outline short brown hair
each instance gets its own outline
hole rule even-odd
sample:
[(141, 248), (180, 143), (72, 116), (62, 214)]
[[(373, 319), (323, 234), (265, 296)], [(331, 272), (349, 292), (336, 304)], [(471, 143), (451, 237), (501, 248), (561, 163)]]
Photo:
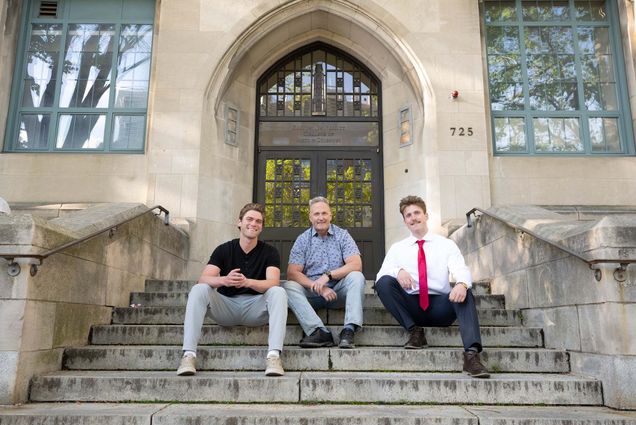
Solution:
[(262, 217), (263, 222), (263, 226), (265, 222), (265, 212), (264, 208), (261, 204), (257, 203), (248, 203), (240, 210), (239, 215), (239, 220), (241, 220), (248, 211), (252, 211), (252, 210), (260, 213)]
[(405, 197), (400, 200), (399, 207), (400, 212), (404, 217), (404, 211), (408, 206), (415, 205), (420, 207), (426, 215), (427, 210), (426, 205), (423, 199), (418, 196), (409, 195)]

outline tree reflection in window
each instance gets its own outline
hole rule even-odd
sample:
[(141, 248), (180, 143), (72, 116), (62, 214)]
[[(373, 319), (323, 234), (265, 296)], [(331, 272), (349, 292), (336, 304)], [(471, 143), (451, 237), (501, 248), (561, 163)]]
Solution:
[[(122, 10), (105, 19), (106, 23), (90, 23), (95, 19), (73, 21), (69, 18), (59, 19), (57, 15), (40, 19), (36, 22), (27, 23), (25, 57), (19, 71), (22, 76), (22, 88), (19, 95), (16, 127), (10, 131), (11, 136), (10, 150), (80, 150), (143, 151), (145, 135), (153, 24), (131, 23), (125, 15), (134, 8), (126, 9), (121, 2), (111, 2)], [(154, 6), (137, 12), (132, 21), (152, 21)], [(89, 8), (88, 2), (69, 3), (67, 11), (70, 17), (75, 9)], [(151, 0), (141, 0), (136, 6), (148, 5)], [(142, 19), (139, 14), (148, 14)], [(33, 0), (31, 6), (38, 4)]]
[(617, 38), (615, 28), (617, 24), (615, 5), (605, 0), (486, 0), (483, 8), (486, 38), (490, 102), (492, 115), (495, 153), (564, 153), (571, 154), (628, 153), (633, 151), (633, 147), (626, 139), (631, 141), (627, 101), (620, 89), (618, 67), (622, 62), (616, 51)]

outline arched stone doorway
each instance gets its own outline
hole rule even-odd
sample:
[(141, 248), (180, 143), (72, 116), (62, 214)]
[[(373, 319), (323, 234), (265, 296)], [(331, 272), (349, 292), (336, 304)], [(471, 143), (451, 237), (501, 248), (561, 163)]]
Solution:
[[(415, 143), (407, 149), (400, 149), (394, 141), (399, 140), (398, 116), (402, 107), (411, 106), (413, 116), (412, 129), (416, 140), (434, 140), (431, 128), (425, 128), (424, 111), (426, 107), (429, 125), (435, 121), (435, 111), (430, 109), (433, 96), (423, 65), (414, 55), (410, 45), (394, 32), (401, 29), (399, 23), (390, 26), (370, 13), (357, 13), (357, 8), (350, 3), (321, 0), (304, 0), (287, 3), (280, 7), (272, 5), (271, 13), (264, 14), (242, 31), (214, 67), (207, 84), (204, 107), (215, 119), (202, 120), (199, 167), (201, 171), (196, 185), (188, 186), (196, 195), (196, 230), (192, 232), (191, 259), (198, 274), (201, 262), (208, 261), (210, 240), (219, 241), (235, 237), (236, 228), (233, 214), (248, 200), (256, 198), (258, 152), (257, 121), (259, 79), (291, 52), (319, 41), (356, 58), (382, 83), (382, 125), (379, 133), (383, 141), (378, 174), (384, 191), (378, 198), (382, 202), (384, 221), (379, 228), (386, 244), (403, 237), (404, 227), (396, 207), (401, 196), (412, 193), (422, 194), (430, 203), (431, 223), (439, 216), (439, 179), (436, 156), (427, 157), (427, 152), (437, 150), (434, 143)], [(235, 146), (224, 142), (228, 106), (239, 113), (238, 132)], [(289, 250), (288, 246), (280, 249), (285, 263)], [(381, 246), (380, 250), (372, 254), (374, 258), (382, 257), (385, 247)], [(373, 277), (378, 269), (370, 271), (367, 266), (367, 275)], [(404, 180), (404, 172), (409, 168), (409, 180)]]
[(381, 86), (378, 78), (354, 57), (326, 43), (316, 42), (296, 50), (273, 65), (257, 81), (255, 178), (254, 187), (256, 200), (265, 205), (267, 226), (262, 237), (277, 247), (281, 253), (284, 271), (290, 249), (296, 237), (310, 225), (308, 218), (308, 200), (315, 196), (326, 196), (332, 205), (333, 223), (349, 230), (362, 252), (364, 273), (370, 280), (379, 268), (384, 252), (383, 184), (382, 171)]

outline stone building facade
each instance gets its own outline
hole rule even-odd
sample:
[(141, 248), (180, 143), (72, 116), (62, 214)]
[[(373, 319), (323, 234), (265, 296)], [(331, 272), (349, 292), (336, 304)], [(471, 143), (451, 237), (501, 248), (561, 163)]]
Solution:
[[(373, 229), (367, 236), (380, 258), (385, 246), (402, 237), (403, 229), (396, 205), (405, 194), (419, 194), (427, 200), (434, 225), (462, 217), (471, 207), (512, 204), (633, 205), (636, 194), (633, 121), (636, 104), (634, 5), (630, 0), (509, 1), (245, 0), (28, 1), (2, 0), (0, 4), (0, 144), (0, 195), (11, 203), (136, 202), (165, 205), (173, 216), (187, 221), (191, 234), (191, 275), (197, 275), (213, 244), (233, 236), (236, 210), (252, 198), (270, 204), (269, 223), (293, 232), (305, 222), (291, 211), (308, 196), (324, 194), (337, 201), (357, 192), (356, 200), (339, 206), (341, 223)], [(301, 167), (308, 175), (277, 181), (276, 164)], [(373, 135), (356, 142), (347, 129), (372, 122)], [(295, 53), (315, 55), (290, 71), (282, 61)], [(371, 178), (346, 176), (372, 164)], [(273, 124), (277, 132), (267, 147), (265, 132)], [(366, 151), (357, 156), (327, 154), (356, 151), (361, 145)], [(324, 163), (343, 173), (331, 180)], [(325, 109), (305, 103), (322, 96)], [(378, 83), (371, 96), (366, 77)], [(316, 81), (317, 63), (325, 85)], [(264, 112), (267, 101), (274, 112)], [(287, 131), (292, 139), (280, 140)]]

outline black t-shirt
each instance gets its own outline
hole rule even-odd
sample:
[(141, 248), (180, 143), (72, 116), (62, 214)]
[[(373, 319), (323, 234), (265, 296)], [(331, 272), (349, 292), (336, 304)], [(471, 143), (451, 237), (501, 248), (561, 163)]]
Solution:
[[(246, 278), (260, 280), (266, 279), (266, 271), (267, 267), (275, 267), (280, 268), (280, 257), (278, 251), (272, 246), (259, 240), (256, 246), (247, 254), (243, 251), (239, 243), (239, 239), (235, 239), (220, 245), (215, 249), (210, 258), (208, 264), (216, 266), (220, 268), (220, 276), (226, 276), (232, 269), (240, 269), (240, 271)], [(250, 288), (237, 288), (221, 286), (216, 289), (221, 294), (229, 297), (242, 294), (261, 294)]]

